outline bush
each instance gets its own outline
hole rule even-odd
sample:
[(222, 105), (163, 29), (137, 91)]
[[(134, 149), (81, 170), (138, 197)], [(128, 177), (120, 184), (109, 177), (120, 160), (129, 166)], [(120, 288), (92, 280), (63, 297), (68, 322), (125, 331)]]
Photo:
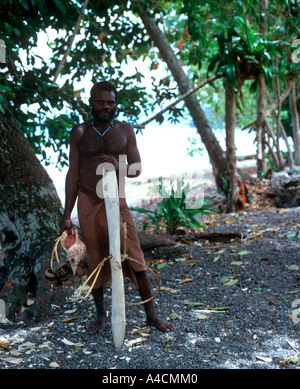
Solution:
[(202, 201), (197, 200), (187, 201), (187, 197), (190, 191), (189, 184), (184, 185), (184, 179), (181, 180), (177, 179), (177, 189), (174, 188), (174, 183), (171, 184), (170, 192), (168, 192), (161, 178), (158, 187), (158, 193), (162, 199), (154, 210), (150, 210), (145, 208), (135, 207), (131, 207), (131, 210), (146, 214), (148, 219), (144, 222), (142, 229), (143, 233), (148, 227), (153, 227), (155, 232), (166, 230), (170, 234), (174, 234), (177, 227), (180, 226), (185, 226), (189, 228), (198, 229), (202, 227), (202, 224), (199, 218), (199, 214), (209, 214), (216, 211), (209, 208), (211, 204), (207, 202), (207, 197)]

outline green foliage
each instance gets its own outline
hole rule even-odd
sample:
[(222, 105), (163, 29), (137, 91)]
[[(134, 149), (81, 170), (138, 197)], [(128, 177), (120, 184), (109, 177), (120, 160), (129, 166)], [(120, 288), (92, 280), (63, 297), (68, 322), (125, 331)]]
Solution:
[[(148, 50), (149, 42), (143, 38), (143, 30), (139, 21), (135, 19), (121, 16), (123, 12), (128, 11), (126, 4), (122, 1), (101, 0), (90, 2), (82, 20), (80, 32), (76, 37), (69, 56), (56, 83), (52, 83), (55, 71), (65, 52), (83, 3), (69, 0), (43, 0), (21, 1), (5, 0), (0, 7), (0, 38), (6, 43), (6, 64), (0, 64), (0, 109), (2, 113), (9, 107), (35, 151), (46, 161), (49, 148), (57, 151), (58, 165), (62, 166), (67, 163), (67, 156), (62, 150), (68, 146), (70, 128), (90, 116), (90, 108), (88, 102), (81, 97), (80, 91), (76, 89), (76, 82), (82, 81), (88, 74), (92, 74), (92, 83), (105, 79), (112, 81), (120, 92), (118, 102), (118, 113), (122, 121), (126, 119), (132, 123), (137, 122), (140, 116), (152, 108), (145, 86), (140, 85), (144, 76), (134, 66), (130, 70), (131, 74), (124, 72), (123, 67), (130, 60), (136, 60)], [(42, 54), (37, 52), (39, 32), (48, 33), (48, 46), (53, 51), (49, 59)]]
[(184, 183), (184, 179), (181, 180), (177, 179), (177, 185), (176, 190), (173, 182), (170, 187), (170, 191), (168, 191), (161, 179), (157, 188), (159, 194), (162, 199), (154, 210), (150, 210), (145, 208), (136, 207), (132, 207), (131, 210), (146, 214), (148, 218), (144, 224), (142, 230), (145, 231), (147, 227), (151, 226), (156, 232), (163, 231), (165, 227), (169, 234), (175, 234), (176, 227), (181, 226), (185, 226), (189, 228), (197, 229), (201, 228), (202, 225), (199, 219), (199, 214), (209, 214), (215, 211), (210, 208), (210, 204), (208, 203), (206, 197), (202, 203), (197, 200), (189, 201), (188, 202), (187, 197), (190, 190), (189, 184), (185, 185)]
[(199, 147), (199, 139), (192, 138), (188, 137), (188, 141), (190, 142), (190, 149), (189, 147), (187, 151), (188, 151), (187, 155), (190, 155), (188, 156), (193, 157), (195, 153), (196, 154), (202, 155), (203, 149), (202, 147)]
[(259, 77), (262, 76), (265, 78), (266, 84), (271, 90), (273, 86), (272, 58), (279, 53), (283, 53), (281, 45), (288, 43), (281, 41), (269, 41), (256, 32), (250, 29), (243, 17), (235, 17), (230, 25), (223, 28), (217, 36), (218, 47), (218, 51), (212, 58), (207, 70), (208, 73), (216, 69), (216, 72), (223, 71), (227, 80), (235, 88), (238, 77), (242, 83), (249, 78), (254, 80), (249, 90), (256, 91)]
[[(78, 8), (71, 2), (58, 0), (45, 2), (44, 0), (28, 1), (17, 1), (7, 0), (0, 6), (0, 13), (3, 23), (0, 23), (0, 39), (3, 39), (6, 45), (6, 63), (0, 66), (0, 92), (2, 111), (8, 106), (31, 144), (35, 152), (46, 159), (45, 145), (61, 151), (62, 146), (67, 144), (67, 132), (72, 122), (79, 122), (79, 114), (75, 115), (72, 111), (71, 119), (62, 121), (63, 116), (60, 112), (67, 104), (71, 104), (75, 112), (79, 105), (73, 89), (67, 81), (61, 89), (56, 85), (52, 85), (52, 77), (53, 71), (42, 57), (42, 53), (34, 54), (34, 50), (38, 43), (38, 33), (50, 27), (55, 28), (72, 28), (78, 16)], [(61, 152), (58, 157), (61, 162), (67, 160)], [(56, 126), (60, 126), (60, 135), (56, 137), (57, 133)]]

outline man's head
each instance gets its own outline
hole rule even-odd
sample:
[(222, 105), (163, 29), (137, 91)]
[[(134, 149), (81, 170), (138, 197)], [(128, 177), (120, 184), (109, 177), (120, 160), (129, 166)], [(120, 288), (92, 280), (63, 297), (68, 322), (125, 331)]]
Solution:
[(90, 93), (90, 97), (89, 101), (92, 109), (92, 115), (95, 120), (101, 123), (106, 123), (110, 122), (113, 118), (115, 114), (117, 105), (117, 91), (115, 87), (112, 83), (105, 81), (94, 84), (92, 88)]

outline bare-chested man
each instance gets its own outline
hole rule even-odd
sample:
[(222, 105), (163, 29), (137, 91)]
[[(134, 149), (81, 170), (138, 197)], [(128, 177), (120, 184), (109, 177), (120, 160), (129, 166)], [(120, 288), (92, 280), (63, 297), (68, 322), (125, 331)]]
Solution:
[[(105, 81), (94, 85), (91, 91), (90, 102), (93, 119), (73, 127), (70, 136), (69, 170), (66, 179), (66, 195), (64, 215), (60, 233), (66, 230), (71, 234), (72, 223), (70, 218), (76, 200), (78, 197), (78, 214), (81, 231), (87, 249), (88, 269), (89, 275), (100, 261), (109, 254), (109, 249), (105, 208), (103, 198), (99, 197), (97, 186), (101, 177), (96, 172), (98, 165), (105, 162), (115, 166), (119, 183), (120, 194), (124, 189), (125, 179), (120, 172), (126, 172), (126, 177), (136, 177), (141, 173), (140, 155), (137, 147), (135, 133), (129, 124), (114, 119), (117, 105), (117, 92), (113, 84)], [(142, 300), (148, 300), (151, 296), (151, 289), (147, 273), (144, 264), (144, 257), (139, 245), (137, 233), (128, 207), (125, 198), (120, 198), (120, 213), (122, 221), (127, 223), (127, 252), (129, 257), (137, 259), (140, 263), (123, 261), (122, 265), (124, 274), (132, 279), (139, 291)], [(106, 261), (92, 292), (97, 311), (96, 321), (88, 327), (88, 331), (97, 332), (103, 332), (107, 321), (103, 298), (103, 285), (108, 281), (110, 274), (110, 268), (109, 261)], [(174, 331), (174, 324), (166, 320), (159, 318), (154, 309), (153, 299), (144, 304), (148, 325), (153, 326), (164, 332)], [(124, 156), (127, 156), (127, 165), (119, 162), (124, 160)]]

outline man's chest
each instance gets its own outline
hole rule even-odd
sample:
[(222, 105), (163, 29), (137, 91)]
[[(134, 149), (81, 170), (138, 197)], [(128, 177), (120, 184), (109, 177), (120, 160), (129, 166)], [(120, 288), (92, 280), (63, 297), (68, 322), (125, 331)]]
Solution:
[(126, 135), (116, 126), (107, 131), (103, 137), (98, 134), (93, 128), (89, 127), (85, 132), (79, 142), (80, 151), (83, 156), (106, 155), (112, 155), (116, 156), (126, 153), (127, 139)]

